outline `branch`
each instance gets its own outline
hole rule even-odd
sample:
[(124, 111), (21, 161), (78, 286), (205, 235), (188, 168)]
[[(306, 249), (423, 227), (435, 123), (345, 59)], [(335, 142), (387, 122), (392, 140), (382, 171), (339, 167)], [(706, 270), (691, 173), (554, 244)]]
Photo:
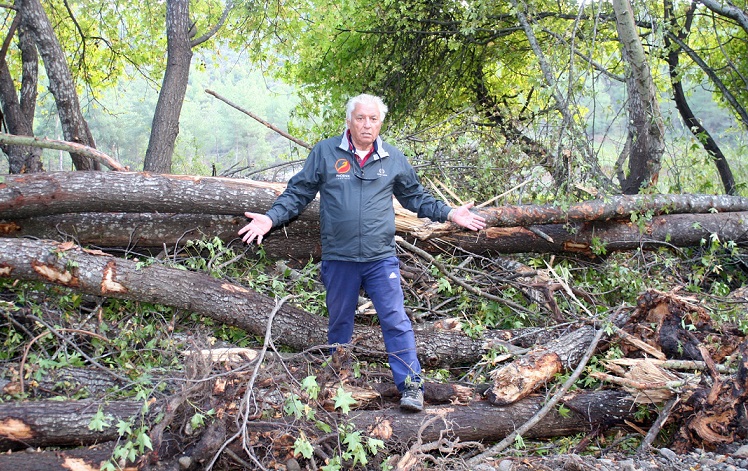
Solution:
[(721, 3), (714, 0), (700, 0), (708, 9), (718, 14), (734, 20), (739, 23), (743, 30), (748, 34), (748, 17), (744, 11), (728, 2), (727, 5)]
[(212, 90), (206, 89), (205, 92), (215, 97), (249, 116), (282, 136), (303, 147), (311, 151), (312, 146), (302, 140), (296, 138), (247, 110), (246, 110), (239, 106), (222, 97)]
[(229, 13), (234, 6), (234, 1), (229, 1), (226, 5), (221, 17), (217, 23), (207, 32), (203, 35), (196, 39), (190, 42), (190, 47), (193, 48), (201, 44), (209, 39), (216, 34), (218, 30), (222, 27)]
[(90, 158), (115, 171), (129, 171), (128, 167), (124, 166), (111, 157), (96, 149), (78, 143), (34, 137), (13, 135), (12, 134), (0, 133), (0, 144), (4, 144), (36, 147), (50, 149), (60, 150)]
[(727, 88), (717, 75), (713, 69), (709, 67), (706, 63), (698, 54), (676, 35), (671, 32), (667, 32), (667, 37), (679, 46), (706, 74), (722, 93), (724, 98), (739, 116), (745, 128), (748, 128), (748, 113), (740, 104), (735, 97)]
[(438, 268), (448, 278), (472, 293), (503, 304), (522, 312), (535, 314), (523, 306), (506, 299), (485, 292), (467, 283), (463, 280), (455, 276), (441, 263), (429, 254), (421, 249), (407, 242), (401, 236), (396, 236), (395, 239), (397, 243), (412, 252), (423, 258)]

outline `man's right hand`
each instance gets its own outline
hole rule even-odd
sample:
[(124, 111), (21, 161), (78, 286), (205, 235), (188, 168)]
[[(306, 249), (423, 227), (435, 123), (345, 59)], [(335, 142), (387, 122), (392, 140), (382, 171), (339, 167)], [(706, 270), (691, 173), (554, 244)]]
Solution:
[(249, 212), (245, 212), (245, 217), (252, 219), (252, 221), (237, 232), (241, 236), (243, 233), (242, 241), (250, 245), (256, 238), (258, 246), (262, 242), (263, 236), (269, 232), (273, 225), (272, 220), (267, 216), (263, 214)]

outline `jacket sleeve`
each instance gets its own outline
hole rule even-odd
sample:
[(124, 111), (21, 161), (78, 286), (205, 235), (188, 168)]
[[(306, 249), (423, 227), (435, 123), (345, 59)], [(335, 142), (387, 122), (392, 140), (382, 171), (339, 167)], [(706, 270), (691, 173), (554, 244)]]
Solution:
[(396, 180), (393, 192), (395, 196), (403, 207), (417, 213), (418, 217), (426, 217), (434, 221), (443, 222), (447, 221), (448, 215), (452, 208), (444, 202), (433, 197), (420, 183), (413, 167), (407, 162), (403, 156), (404, 167)]
[(273, 222), (273, 227), (279, 226), (284, 224), (300, 214), (304, 209), (315, 197), (322, 182), (323, 175), (322, 158), (318, 145), (312, 151), (307, 158), (303, 168), (289, 180), (286, 189), (276, 200), (270, 209), (265, 213)]

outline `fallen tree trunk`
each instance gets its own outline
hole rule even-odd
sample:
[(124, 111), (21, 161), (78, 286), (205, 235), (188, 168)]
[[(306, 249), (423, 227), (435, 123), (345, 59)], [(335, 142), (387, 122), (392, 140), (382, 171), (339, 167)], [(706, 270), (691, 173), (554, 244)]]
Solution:
[[(610, 252), (642, 248), (698, 246), (702, 240), (709, 240), (713, 233), (721, 239), (744, 243), (748, 240), (748, 212), (684, 214), (658, 216), (637, 224), (622, 220), (519, 227), (491, 227), (477, 234), (460, 231), (418, 243), (421, 248), (432, 253), (443, 252), (439, 245), (444, 242), (474, 253), (575, 253), (593, 255), (593, 247)], [(7, 219), (0, 223), (0, 236), (74, 240), (84, 245), (92, 245), (103, 248), (124, 247), (132, 249), (164, 249), (174, 251), (189, 241), (217, 237), (226, 243), (239, 242), (236, 231), (246, 223), (246, 218), (237, 216), (196, 214), (126, 213), (81, 213)], [(305, 218), (294, 221), (282, 229), (273, 231), (263, 239), (263, 247), (268, 255), (275, 258), (287, 258), (299, 260), (318, 259), (321, 253), (318, 220)], [(400, 232), (407, 237), (409, 229), (416, 228), (411, 224), (398, 224)]]
[(460, 232), (427, 241), (423, 249), (434, 253), (436, 248), (428, 248), (428, 244), (438, 245), (442, 241), (473, 253), (521, 253), (526, 252), (549, 253), (576, 253), (590, 255), (643, 248), (671, 247), (696, 247), (714, 235), (722, 241), (748, 242), (748, 212), (700, 214), (682, 214), (658, 216), (635, 224), (629, 221), (609, 221), (502, 228), (498, 227), (489, 228), (476, 235)]
[[(285, 188), (285, 184), (216, 177), (206, 177), (125, 172), (54, 172), (17, 175), (5, 175), (0, 186), (0, 219), (10, 219), (57, 214), (91, 212), (118, 212), (145, 213), (149, 212), (218, 214), (240, 216), (246, 211), (266, 212)], [(306, 212), (299, 217), (317, 220), (318, 205), (313, 201)]]
[[(76, 234), (77, 240), (107, 247), (122, 246), (125, 236), (129, 245), (136, 240), (142, 240), (141, 246), (153, 247), (172, 246), (189, 233), (216, 236), (228, 241), (236, 237), (234, 229), (242, 226), (244, 211), (265, 212), (286, 186), (281, 184), (215, 177), (199, 177), (120, 172), (61, 172), (5, 176), (0, 184), (0, 235), (50, 237), (50, 229), (68, 234)], [(713, 233), (727, 240), (744, 241), (748, 236), (748, 198), (704, 195), (639, 195), (617, 197), (580, 203), (567, 208), (528, 205), (485, 208), (479, 210), (488, 220), (489, 228), (478, 235), (461, 230), (452, 223), (434, 224), (398, 207), (396, 221), (398, 232), (425, 240), (439, 237), (476, 253), (559, 252), (590, 252), (593, 237), (610, 250), (626, 250), (649, 244), (697, 245), (701, 239)], [(294, 258), (318, 253), (318, 204), (315, 200), (299, 217), (282, 230), (276, 230), (264, 239), (280, 255), (293, 253)], [(287, 235), (296, 234), (305, 235), (292, 240), (301, 246), (301, 250), (290, 250), (289, 244), (281, 242), (284, 230)], [(107, 218), (101, 215), (73, 216), (69, 213), (98, 213), (115, 213)], [(96, 218), (108, 221), (114, 230), (101, 230), (104, 223), (97, 223)], [(121, 213), (169, 213), (156, 215), (125, 216)], [(638, 214), (637, 224), (631, 223), (631, 214)], [(32, 219), (63, 214), (55, 219)], [(190, 214), (204, 216), (176, 216)], [(236, 218), (218, 218), (222, 215)]]
[[(411, 440), (420, 434), (423, 441), (437, 441), (444, 430), (449, 430), (462, 441), (480, 441), (490, 442), (502, 439), (531, 418), (541, 409), (545, 401), (545, 396), (530, 396), (514, 403), (500, 407), (492, 406), (484, 401), (477, 401), (465, 406), (428, 407), (425, 414), (408, 414), (395, 409), (375, 411), (358, 411), (349, 418), (359, 430), (367, 430), (371, 435), (390, 443), (394, 440), (403, 439)], [(567, 395), (561, 402), (575, 413), (562, 415), (556, 411), (551, 412), (538, 424), (529, 431), (525, 438), (549, 438), (587, 432), (600, 425), (608, 427), (628, 421), (638, 422), (634, 417), (636, 410), (633, 400), (627, 393), (609, 390), (583, 391)], [(440, 419), (422, 428), (428, 418), (436, 417)]]
[(480, 212), (486, 217), (488, 226), (500, 226), (505, 227), (553, 224), (564, 224), (570, 222), (601, 221), (620, 219), (630, 219), (631, 214), (638, 214), (641, 218), (670, 214), (748, 211), (748, 198), (725, 195), (685, 194), (659, 194), (655, 195), (623, 195), (611, 196), (601, 199), (582, 202), (565, 207), (558, 205), (530, 205), (481, 208)]
[[(82, 446), (118, 439), (117, 421), (121, 420), (126, 421), (139, 415), (143, 406), (143, 402), (131, 401), (116, 401), (108, 403), (93, 401), (37, 401), (21, 402), (0, 402), (0, 451), (17, 450), (31, 447), (72, 446)], [(100, 408), (107, 420), (101, 424), (100, 430), (95, 430), (89, 427)], [(10, 469), (1, 466), (0, 469)]]
[[(30, 237), (53, 240), (74, 240), (83, 245), (105, 248), (125, 248), (131, 251), (143, 250), (176, 252), (189, 242), (217, 237), (227, 244), (233, 242), (242, 243), (237, 233), (247, 222), (247, 218), (236, 216), (200, 214), (128, 213), (113, 212), (109, 213), (73, 213), (8, 220), (0, 223), (0, 236), (21, 237)], [(317, 220), (299, 219), (263, 240), (263, 248), (269, 257), (283, 259), (307, 260), (311, 257), (317, 259), (322, 255), (319, 237), (319, 224)], [(244, 248), (254, 250), (254, 246)]]
[[(136, 262), (107, 255), (101, 252), (81, 249), (70, 243), (61, 244), (23, 239), (0, 239), (0, 276), (62, 285), (83, 293), (167, 305), (191, 311), (225, 324), (237, 327), (253, 334), (264, 336), (271, 311), (275, 308), (275, 300), (244, 287), (216, 279), (206, 274), (153, 265), (140, 267)], [(479, 360), (490, 333), (482, 339), (473, 339), (459, 331), (442, 330), (433, 325), (416, 325), (416, 341), (422, 363), (430, 367), (472, 363)], [(276, 342), (289, 346), (298, 351), (317, 345), (326, 346), (327, 320), (287, 304), (280, 309), (273, 322), (272, 335)], [(353, 343), (371, 355), (385, 355), (379, 326), (356, 326)], [(500, 331), (501, 340), (507, 340)]]
[[(426, 441), (438, 440), (442, 431), (448, 430), (462, 441), (491, 441), (500, 440), (529, 419), (543, 406), (544, 396), (531, 396), (512, 404), (501, 407), (491, 406), (484, 401), (476, 401), (466, 405), (428, 406), (423, 414), (405, 413), (396, 408), (352, 412), (344, 419), (358, 430), (365, 430), (369, 435), (382, 440), (389, 446), (401, 442), (411, 442), (419, 436)], [(91, 401), (40, 401), (13, 403), (0, 403), (0, 416), (7, 417), (0, 428), (0, 450), (4, 451), (29, 447), (70, 446), (83, 446), (117, 439), (116, 420), (137, 420), (143, 405), (141, 401), (123, 400), (100, 405), (106, 415), (111, 415), (114, 425), (101, 432), (90, 431), (89, 425), (99, 406)], [(627, 421), (638, 422), (634, 417), (636, 410), (632, 397), (624, 392), (608, 390), (576, 392), (565, 397), (562, 403), (574, 412), (565, 415), (554, 411), (528, 433), (525, 438), (549, 438), (587, 432), (598, 425), (613, 426)], [(247, 432), (273, 432), (284, 433), (288, 420), (247, 422)], [(235, 417), (228, 413), (224, 417), (227, 427), (234, 427)], [(0, 469), (5, 469), (0, 453)]]
[[(102, 465), (111, 457), (115, 447), (115, 442), (107, 442), (107, 443), (90, 447), (48, 451), (31, 451), (27, 450), (19, 452), (0, 454), (0, 469), (19, 471), (68, 471), (72, 470), (79, 471), (98, 471), (102, 469)], [(122, 471), (136, 471), (137, 467), (134, 465), (118, 468)]]
[[(0, 188), (0, 218), (4, 219), (79, 212), (145, 212), (194, 213), (240, 215), (249, 210), (256, 212), (266, 211), (286, 186), (282, 184), (228, 178), (122, 172), (55, 172), (4, 176)], [(748, 211), (748, 198), (720, 195), (628, 195), (584, 202), (566, 208), (552, 205), (539, 206), (531, 205), (481, 208), (479, 212), (487, 217), (488, 226), (508, 227), (619, 219), (628, 219), (632, 213), (656, 215), (663, 214)], [(319, 211), (314, 202), (311, 210), (310, 214)]]

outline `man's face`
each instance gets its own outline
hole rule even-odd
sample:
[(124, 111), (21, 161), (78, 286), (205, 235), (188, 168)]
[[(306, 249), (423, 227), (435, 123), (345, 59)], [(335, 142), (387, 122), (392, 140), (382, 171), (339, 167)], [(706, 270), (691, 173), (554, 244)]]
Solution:
[(379, 135), (380, 129), (382, 124), (378, 107), (372, 103), (358, 103), (354, 109), (350, 119), (347, 124), (351, 132), (351, 136), (353, 143), (357, 149), (368, 150)]

